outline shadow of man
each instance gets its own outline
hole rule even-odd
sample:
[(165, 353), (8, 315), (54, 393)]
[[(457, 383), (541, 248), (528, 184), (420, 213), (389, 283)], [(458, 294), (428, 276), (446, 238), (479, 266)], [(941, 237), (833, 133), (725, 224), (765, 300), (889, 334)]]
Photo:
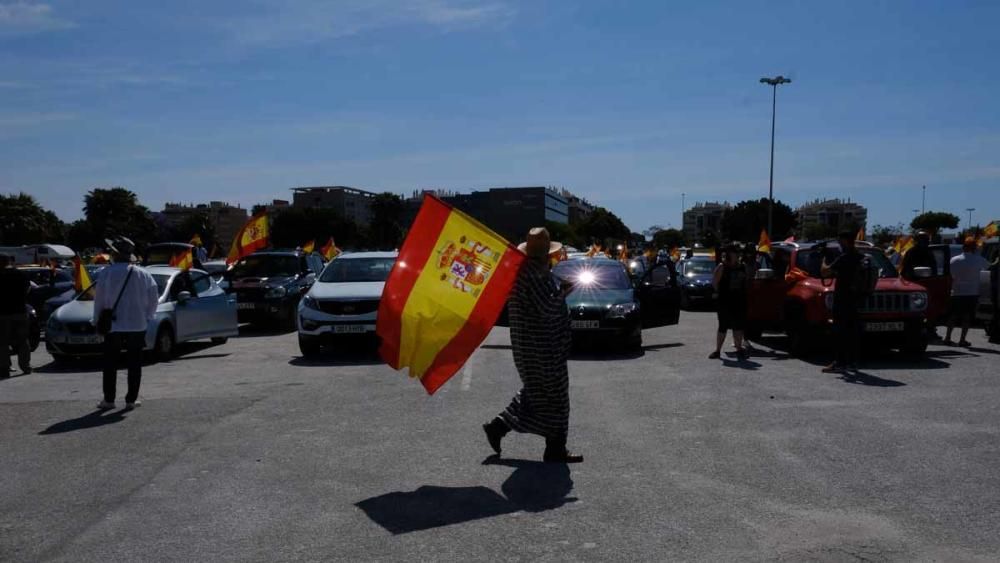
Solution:
[(65, 420), (52, 425), (39, 433), (39, 435), (51, 435), (87, 429), (115, 423), (126, 420), (121, 411), (116, 411), (105, 414), (106, 411), (98, 410), (77, 418)]
[(568, 465), (519, 460), (504, 460), (493, 456), (482, 463), (486, 465), (501, 465), (516, 468), (501, 487), (502, 495), (485, 486), (455, 487), (423, 486), (412, 492), (392, 492), (355, 503), (371, 520), (393, 534), (401, 534), (424, 530), (522, 511), (539, 512), (558, 508), (577, 499), (567, 497), (573, 486)]

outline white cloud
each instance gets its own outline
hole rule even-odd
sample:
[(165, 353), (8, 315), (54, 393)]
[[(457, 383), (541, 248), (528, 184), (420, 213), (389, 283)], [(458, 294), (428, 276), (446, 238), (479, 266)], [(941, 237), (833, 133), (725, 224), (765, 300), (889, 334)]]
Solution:
[(76, 26), (73, 22), (56, 17), (50, 5), (46, 4), (19, 1), (11, 3), (0, 3), (0, 38), (26, 35), (48, 31), (71, 28)]
[(256, 15), (229, 22), (226, 27), (239, 43), (255, 45), (274, 45), (312, 43), (352, 36), (373, 30), (412, 25), (429, 26), (447, 31), (508, 22), (516, 13), (511, 6), (498, 0), (346, 0), (335, 2), (320, 0), (304, 0), (297, 2), (274, 0), (263, 0)]

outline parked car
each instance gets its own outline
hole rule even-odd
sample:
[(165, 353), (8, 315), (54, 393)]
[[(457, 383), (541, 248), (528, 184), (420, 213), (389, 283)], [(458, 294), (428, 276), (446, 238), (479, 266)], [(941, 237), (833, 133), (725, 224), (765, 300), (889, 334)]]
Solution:
[[(26, 305), (26, 311), (29, 323), (28, 331), (29, 346), (31, 351), (34, 352), (40, 344), (40, 337), (39, 322), (34, 308), (29, 305)], [(14, 355), (17, 353), (13, 343), (9, 347), (9, 354)]]
[[(206, 272), (199, 270), (185, 271), (165, 266), (152, 266), (147, 268), (156, 282), (160, 292), (159, 304), (154, 318), (149, 324), (146, 335), (145, 349), (153, 352), (157, 359), (166, 360), (172, 357), (177, 343), (210, 338), (213, 343), (222, 344), (230, 337), (238, 335), (235, 297), (226, 294)], [(102, 351), (103, 337), (97, 333), (92, 321), (94, 292), (92, 287), (56, 310), (50, 317), (46, 326), (46, 348), (56, 361), (60, 361), (76, 356), (99, 355)], [(94, 285), (101, 283), (98, 277)]]
[(570, 314), (572, 334), (578, 339), (592, 337), (613, 340), (629, 349), (638, 350), (642, 345), (642, 329), (677, 324), (679, 317), (679, 291), (669, 268), (662, 263), (646, 271), (641, 278), (634, 281), (623, 263), (606, 258), (586, 259), (560, 262), (553, 268), (553, 275), (559, 279), (573, 282), (576, 286), (566, 299)]
[(291, 329), (296, 327), (297, 312), (300, 299), (312, 286), (319, 272), (323, 271), (323, 263), (318, 254), (309, 255), (297, 250), (270, 250), (255, 253), (240, 260), (225, 275), (225, 281), (229, 283), (226, 291), (237, 296), (239, 321)]
[(72, 289), (74, 285), (72, 273), (63, 269), (54, 269), (42, 266), (26, 266), (17, 268), (28, 276), (33, 285), (28, 294), (28, 301), (38, 314), (43, 324), (47, 318), (48, 312), (45, 308), (46, 300)]
[(696, 255), (692, 257), (680, 260), (677, 267), (679, 277), (680, 297), (681, 308), (688, 309), (698, 305), (712, 304), (715, 299), (715, 290), (713, 286), (713, 276), (716, 266), (716, 262), (712, 257), (704, 255)]
[[(38, 316), (44, 321), (40, 321), (40, 325), (44, 327), (49, 316), (60, 307), (73, 300), (77, 294), (75, 286), (71, 284), (69, 288), (58, 294), (47, 299), (42, 306), (43, 313)], [(106, 266), (105, 264), (84, 265), (89, 277), (92, 281), (96, 279), (99, 272), (103, 270)]]
[[(751, 285), (748, 316), (748, 336), (756, 339), (764, 330), (787, 333), (792, 354), (805, 354), (817, 345), (830, 342), (835, 280), (821, 277), (820, 269), (825, 254), (830, 261), (841, 252), (837, 242), (815, 243), (773, 243), (771, 255), (761, 255), (764, 259)], [(902, 279), (884, 253), (868, 244), (859, 242), (858, 250), (867, 256), (879, 272), (876, 288), (867, 298), (860, 311), (864, 333), (864, 342), (878, 342), (913, 355), (923, 354), (928, 344), (926, 329), (929, 297), (926, 287)]]
[(385, 282), (398, 256), (398, 252), (360, 252), (340, 255), (328, 264), (312, 287), (299, 303), (298, 312), (298, 336), (300, 351), (304, 357), (315, 356), (321, 352), (324, 345), (334, 344), (336, 338), (345, 335), (374, 335), (377, 312)]

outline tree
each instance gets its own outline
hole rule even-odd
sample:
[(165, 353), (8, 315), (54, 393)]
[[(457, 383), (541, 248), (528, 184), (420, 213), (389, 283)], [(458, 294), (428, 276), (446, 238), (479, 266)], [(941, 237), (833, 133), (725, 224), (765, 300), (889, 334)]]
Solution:
[(87, 193), (84, 199), (85, 204), (83, 209), (92, 237), (86, 246), (102, 246), (104, 238), (115, 236), (125, 236), (133, 240), (137, 246), (144, 246), (155, 238), (156, 226), (148, 209), (140, 204), (135, 193), (123, 187), (114, 187), (108, 189), (96, 188)]
[(16, 195), (0, 195), (0, 243), (10, 246), (16, 246), (30, 244), (62, 242), (64, 238), (64, 225), (54, 213), (41, 207), (33, 196), (22, 192)]
[(403, 225), (405, 209), (405, 203), (399, 195), (388, 192), (384, 192), (375, 196), (371, 204), (371, 220), (368, 228), (370, 245), (375, 248), (386, 249), (395, 249), (399, 247), (403, 239)]
[(586, 245), (596, 241), (607, 248), (613, 244), (624, 243), (629, 239), (631, 231), (615, 214), (602, 207), (597, 207), (589, 216), (576, 226), (575, 231)]
[(883, 248), (893, 243), (898, 237), (902, 236), (905, 227), (901, 223), (894, 226), (873, 225), (867, 237), (869, 241), (878, 246)]
[(646, 229), (643, 233), (649, 240), (653, 240), (656, 233), (664, 230), (666, 228), (661, 225), (652, 225)]
[(958, 216), (945, 212), (925, 212), (915, 217), (911, 222), (911, 228), (915, 230), (925, 230), (936, 235), (940, 230), (945, 228), (952, 229), (957, 228), (960, 220)]
[(677, 229), (672, 228), (658, 231), (653, 236), (653, 245), (658, 249), (668, 249), (685, 246), (685, 240), (683, 232)]
[(316, 241), (317, 246), (324, 244), (331, 236), (335, 238), (337, 245), (342, 248), (367, 246), (368, 242), (362, 235), (358, 226), (354, 221), (343, 217), (334, 210), (322, 208), (287, 208), (276, 213), (271, 224), (271, 242), (274, 247), (283, 248), (296, 248), (310, 241)]
[(184, 218), (174, 230), (176, 235), (171, 239), (175, 241), (188, 242), (195, 234), (200, 235), (207, 252), (216, 242), (216, 229), (214, 224), (209, 215), (206, 211), (199, 210)]
[[(761, 231), (767, 228), (768, 204), (768, 198), (762, 198), (758, 200), (748, 200), (740, 202), (726, 212), (722, 219), (721, 226), (722, 236), (729, 241), (758, 242)], [(797, 221), (796, 215), (790, 207), (782, 202), (775, 200), (773, 210), (773, 233), (769, 233), (771, 240), (780, 240), (788, 237), (796, 227)]]

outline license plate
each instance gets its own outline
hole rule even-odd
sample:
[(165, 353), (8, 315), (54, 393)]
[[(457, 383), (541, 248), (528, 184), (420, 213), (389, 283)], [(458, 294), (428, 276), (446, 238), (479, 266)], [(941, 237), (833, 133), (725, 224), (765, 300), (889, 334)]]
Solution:
[(865, 332), (900, 332), (904, 330), (904, 322), (870, 322), (865, 324)]
[(572, 320), (571, 323), (571, 329), (600, 329), (600, 321), (596, 320)]
[(103, 342), (103, 337), (96, 335), (94, 336), (72, 336), (68, 338), (68, 343), (74, 345), (94, 345), (99, 344)]
[(333, 325), (333, 332), (337, 334), (355, 334), (364, 333), (368, 330), (366, 325)]
[(249, 303), (246, 302), (242, 303), (238, 303), (237, 308), (240, 310), (251, 310), (255, 308), (255, 303)]

